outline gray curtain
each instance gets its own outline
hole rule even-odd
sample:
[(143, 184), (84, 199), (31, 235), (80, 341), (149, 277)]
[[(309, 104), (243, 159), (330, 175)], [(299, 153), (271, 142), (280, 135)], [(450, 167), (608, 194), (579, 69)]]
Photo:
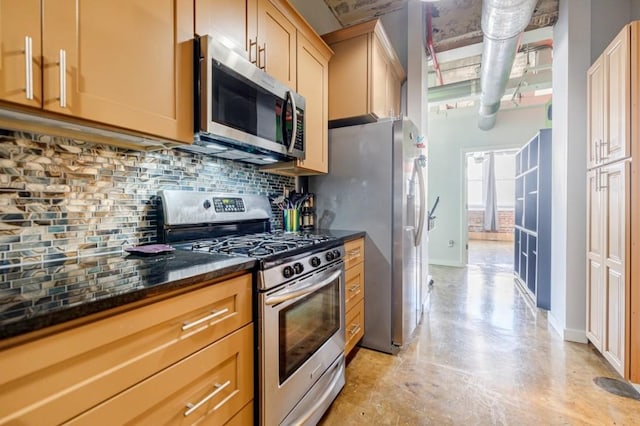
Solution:
[(495, 163), (494, 152), (490, 152), (485, 159), (484, 166), (483, 180), (484, 198), (484, 231), (494, 232), (498, 230), (498, 220), (497, 197), (496, 190), (495, 167)]

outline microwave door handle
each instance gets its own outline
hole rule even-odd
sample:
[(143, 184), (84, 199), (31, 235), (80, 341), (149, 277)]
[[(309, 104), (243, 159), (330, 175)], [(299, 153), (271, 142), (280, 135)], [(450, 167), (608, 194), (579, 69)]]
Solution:
[[(286, 104), (291, 104), (292, 110), (292, 131), (291, 136), (288, 147), (288, 153), (292, 153), (295, 147), (295, 143), (297, 136), (297, 110), (295, 100), (290, 91), (287, 91), (286, 100)], [(285, 115), (286, 113), (286, 107), (285, 109)], [(285, 123), (286, 126), (286, 120)]]

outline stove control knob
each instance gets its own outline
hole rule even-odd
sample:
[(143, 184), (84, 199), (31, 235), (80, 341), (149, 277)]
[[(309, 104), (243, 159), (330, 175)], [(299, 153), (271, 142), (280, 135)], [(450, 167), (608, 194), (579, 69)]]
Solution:
[(341, 255), (340, 251), (338, 249), (334, 249), (332, 253), (333, 253), (334, 259), (339, 259)]
[(312, 267), (316, 267), (320, 266), (321, 262), (320, 258), (316, 256), (315, 256), (310, 259), (310, 263)]
[(210, 201), (208, 199), (204, 201), (203, 206), (205, 209), (209, 209), (212, 205)]
[(325, 257), (327, 261), (332, 261), (334, 258), (334, 253), (330, 251), (326, 253)]
[(303, 272), (304, 270), (304, 268), (302, 264), (298, 262), (293, 265), (293, 268), (296, 274), (299, 274)]
[(294, 271), (292, 267), (291, 266), (287, 266), (283, 269), (282, 273), (285, 278), (289, 278), (293, 276), (294, 275)]

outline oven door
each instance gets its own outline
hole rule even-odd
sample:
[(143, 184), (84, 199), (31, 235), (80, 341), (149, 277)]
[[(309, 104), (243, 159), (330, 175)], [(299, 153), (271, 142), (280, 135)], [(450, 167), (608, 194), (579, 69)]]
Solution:
[[(272, 425), (279, 424), (337, 359), (343, 354), (345, 342), (344, 329), (344, 263), (340, 261), (318, 272), (266, 293), (260, 293), (261, 324), (260, 351), (261, 372), (260, 376), (261, 410), (262, 425)], [(322, 395), (336, 395), (322, 390), (314, 390)], [(335, 383), (338, 381), (324, 380), (319, 383)], [(304, 417), (312, 413), (305, 413)]]

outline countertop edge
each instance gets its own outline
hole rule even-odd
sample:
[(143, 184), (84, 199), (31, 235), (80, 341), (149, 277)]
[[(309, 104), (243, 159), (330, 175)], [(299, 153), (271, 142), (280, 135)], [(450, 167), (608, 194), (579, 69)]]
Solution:
[(236, 273), (249, 272), (254, 269), (256, 262), (253, 258), (241, 259), (237, 263), (218, 268), (202, 273), (197, 273), (191, 276), (148, 287), (141, 288), (134, 291), (114, 295), (110, 297), (89, 302), (84, 302), (77, 305), (68, 307), (63, 310), (40, 314), (30, 318), (25, 318), (18, 321), (2, 325), (0, 329), (0, 347), (3, 340), (26, 336), (31, 333), (41, 332), (48, 327), (58, 326), (68, 322), (92, 315), (118, 308), (166, 293), (182, 289)]

